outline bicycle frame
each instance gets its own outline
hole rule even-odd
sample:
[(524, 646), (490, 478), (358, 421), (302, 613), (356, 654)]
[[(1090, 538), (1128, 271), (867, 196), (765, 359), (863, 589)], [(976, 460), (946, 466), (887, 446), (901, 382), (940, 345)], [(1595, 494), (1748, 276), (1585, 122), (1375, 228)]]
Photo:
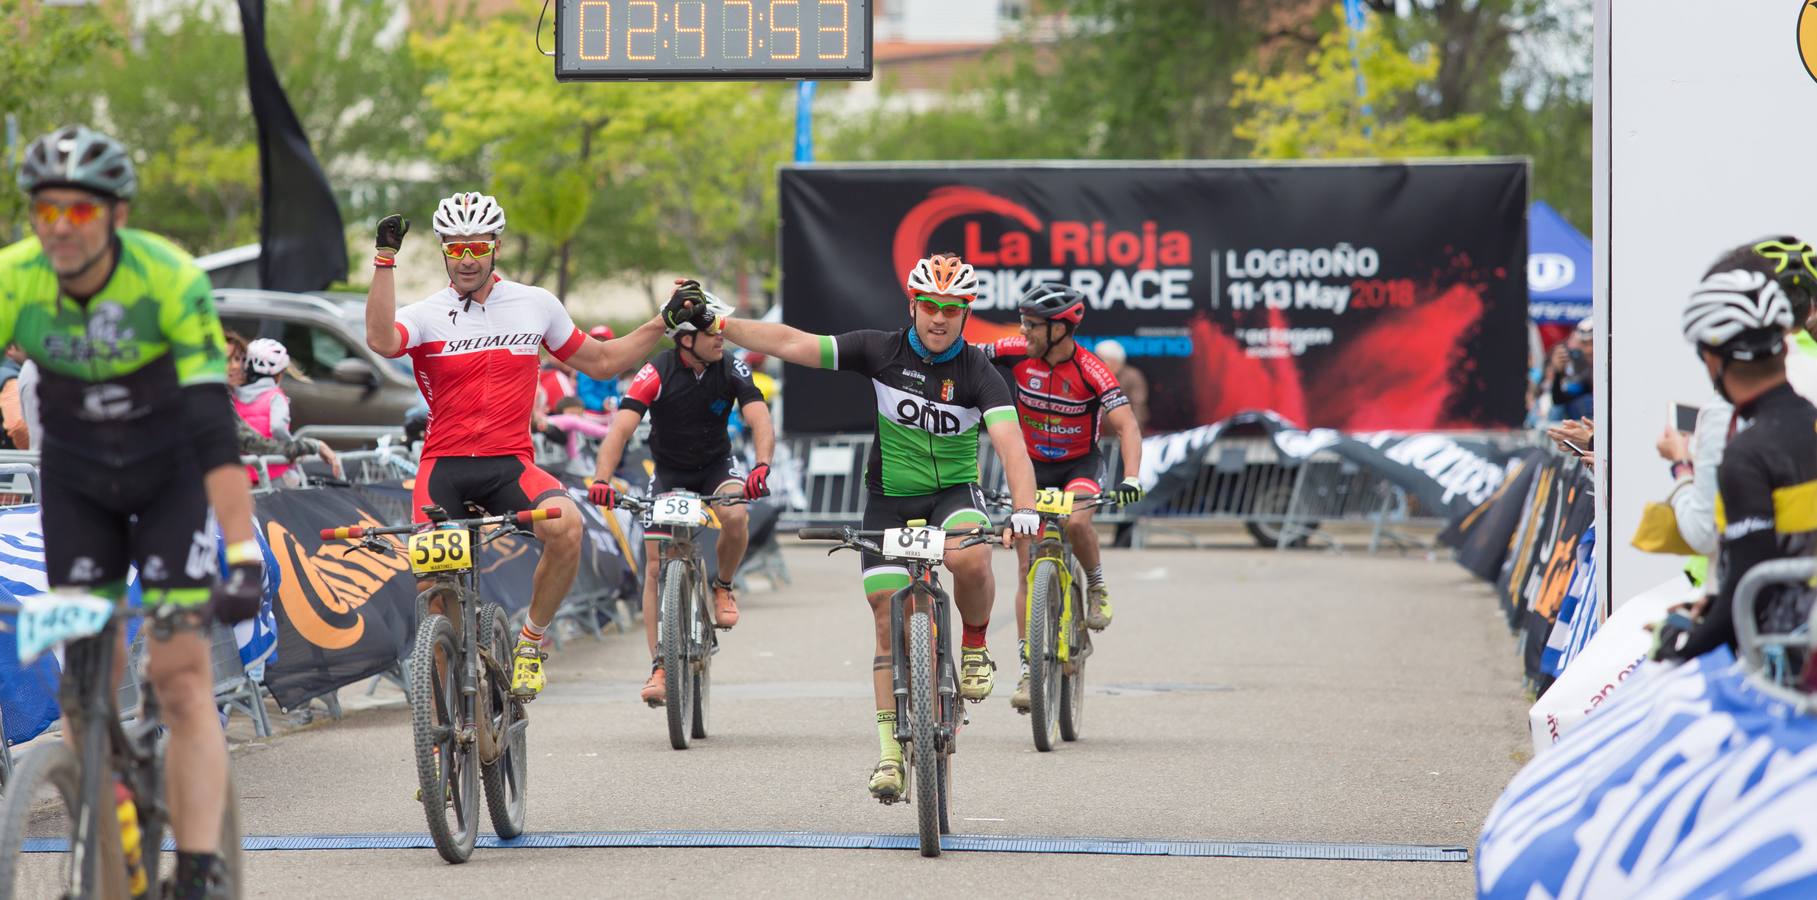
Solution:
[[(1070, 662), (1072, 651), (1070, 637), (1075, 610), (1072, 567), (1074, 556), (1070, 541), (1065, 532), (1065, 516), (1042, 514), (1042, 537), (1030, 551), (1029, 566), (1025, 575), (1024, 596), (1033, 589), (1032, 575), (1037, 561), (1043, 559), (1055, 559), (1061, 597), (1066, 599), (1061, 603), (1059, 626), (1057, 630), (1055, 651), (1059, 662)], [(1025, 603), (1023, 613), (1024, 634), (1031, 625), (1033, 603)]]

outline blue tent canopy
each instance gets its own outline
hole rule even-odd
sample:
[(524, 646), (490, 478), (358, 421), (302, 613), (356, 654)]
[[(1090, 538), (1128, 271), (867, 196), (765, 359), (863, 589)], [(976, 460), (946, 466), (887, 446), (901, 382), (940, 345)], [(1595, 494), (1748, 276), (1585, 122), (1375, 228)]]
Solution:
[(1593, 314), (1592, 262), (1593, 254), (1591, 241), (1544, 201), (1536, 201), (1530, 206), (1528, 278), (1530, 319), (1539, 324), (1574, 324)]

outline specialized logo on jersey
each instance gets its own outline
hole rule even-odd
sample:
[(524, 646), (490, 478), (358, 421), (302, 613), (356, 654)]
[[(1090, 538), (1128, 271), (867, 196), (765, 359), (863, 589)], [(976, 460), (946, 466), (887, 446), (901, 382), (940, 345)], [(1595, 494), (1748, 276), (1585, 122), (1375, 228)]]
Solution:
[(443, 356), (497, 349), (506, 349), (513, 353), (523, 355), (534, 355), (543, 342), (543, 335), (539, 333), (519, 333), (515, 334), (497, 334), (446, 341), (440, 350), (432, 355)]

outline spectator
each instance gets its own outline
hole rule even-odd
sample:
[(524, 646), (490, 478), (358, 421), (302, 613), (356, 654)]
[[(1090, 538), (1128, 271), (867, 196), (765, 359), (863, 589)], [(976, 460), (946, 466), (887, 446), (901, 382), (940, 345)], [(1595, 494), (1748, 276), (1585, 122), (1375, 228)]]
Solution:
[(1131, 409), (1139, 427), (1145, 434), (1148, 430), (1149, 414), (1149, 386), (1142, 372), (1127, 362), (1127, 354), (1121, 344), (1114, 340), (1104, 340), (1095, 344), (1091, 349), (1107, 366), (1129, 400)]
[[(563, 432), (568, 459), (591, 458), (591, 454), (586, 454), (581, 445), (582, 438), (602, 439), (609, 430), (608, 424), (585, 415), (585, 406), (579, 397), (566, 397), (556, 402), (554, 414), (547, 417), (547, 425)], [(553, 432), (545, 432), (546, 436), (554, 437)]]
[(1585, 417), (1561, 422), (1547, 429), (1547, 434), (1561, 451), (1579, 456), (1587, 467), (1594, 468), (1595, 460), (1593, 455), (1594, 425), (1591, 419)]
[(39, 370), (35, 361), (27, 359), (21, 367), (18, 379), (20, 404), (28, 432), (28, 449), (39, 447), (42, 434), (42, 420), (40, 415), (37, 390), (39, 379)]
[(545, 357), (539, 376), (539, 401), (535, 407), (547, 415), (554, 412), (557, 404), (562, 398), (576, 396), (575, 370), (566, 364), (547, 355), (545, 350)]
[(0, 362), (0, 420), (4, 426), (5, 447), (28, 450), (31, 446), (29, 430), (23, 412), (20, 393), (21, 387), (18, 377), (26, 359), (18, 343), (14, 342), (6, 346), (4, 357)]
[(1593, 321), (1587, 318), (1581, 321), (1571, 336), (1554, 348), (1547, 369), (1547, 380), (1552, 401), (1554, 420), (1582, 419), (1593, 414)]
[[(1790, 388), (1786, 380), (1785, 345), (1795, 322), (1790, 298), (1770, 257), (1754, 245), (1742, 245), (1712, 264), (1684, 311), (1682, 326), (1719, 394), (1734, 405), (1736, 426), (1718, 470), (1719, 546), (1714, 576), (1707, 581), (1701, 621), (1693, 623), (1683, 646), (1678, 647), (1674, 629), (1660, 629), (1656, 659), (1690, 658), (1735, 641), (1733, 610), (1736, 586), (1747, 571), (1766, 560), (1809, 555), (1817, 546), (1817, 533), (1809, 526), (1811, 495), (1817, 484), (1817, 408)], [(1762, 632), (1785, 633), (1807, 620), (1812, 596), (1803, 587), (1775, 586), (1762, 592), (1754, 612)]]
[[(276, 340), (261, 338), (235, 346), (230, 342), (229, 349), (231, 398), (239, 419), (255, 437), (278, 447), (281, 455), (294, 459), (304, 454), (282, 452), (298, 442), (291, 433), (289, 401), (279, 384), (291, 362), (285, 346)], [(341, 469), (334, 453), (320, 442), (314, 442), (314, 449), (338, 476)], [(290, 467), (287, 463), (268, 467), (269, 478), (276, 483)], [(258, 468), (248, 466), (249, 477), (256, 483), (258, 479)], [(231, 364), (236, 358), (241, 362), (236, 379)]]
[[(618, 379), (598, 379), (576, 371), (574, 395), (581, 399), (584, 411), (608, 417), (616, 408), (618, 398), (623, 395)], [(609, 325), (598, 325), (589, 330), (588, 336), (598, 341), (607, 341), (614, 338), (614, 332)]]

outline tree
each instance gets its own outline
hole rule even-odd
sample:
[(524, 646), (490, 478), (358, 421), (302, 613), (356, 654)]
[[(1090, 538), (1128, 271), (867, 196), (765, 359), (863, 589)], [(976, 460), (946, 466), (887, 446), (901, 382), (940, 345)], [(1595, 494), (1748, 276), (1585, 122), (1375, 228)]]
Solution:
[[(1423, 117), (1420, 90), (1431, 82), (1442, 63), (1434, 54), (1417, 61), (1393, 45), (1380, 27), (1370, 23), (1352, 37), (1345, 28), (1328, 31), (1301, 67), (1266, 78), (1244, 70), (1234, 77), (1237, 89), (1231, 105), (1243, 115), (1233, 128), (1235, 136), (1251, 144), (1254, 155), (1262, 158), (1448, 156), (1481, 153), (1476, 143), (1482, 124), (1481, 116), (1461, 115), (1437, 120)], [(1359, 77), (1364, 91), (1358, 95)]]
[[(100, 54), (118, 47), (122, 42), (117, 30), (102, 9), (95, 7), (54, 7), (27, 0), (0, 0), (0, 20), (14, 24), (0, 31), (0, 108), (17, 126), (21, 144), (73, 120), (66, 116), (71, 89), (66, 73), (80, 69)], [(24, 232), (25, 208), (23, 197), (11, 187), (13, 159), (7, 158), (8, 176), (0, 190), (0, 228), (13, 239)]]

